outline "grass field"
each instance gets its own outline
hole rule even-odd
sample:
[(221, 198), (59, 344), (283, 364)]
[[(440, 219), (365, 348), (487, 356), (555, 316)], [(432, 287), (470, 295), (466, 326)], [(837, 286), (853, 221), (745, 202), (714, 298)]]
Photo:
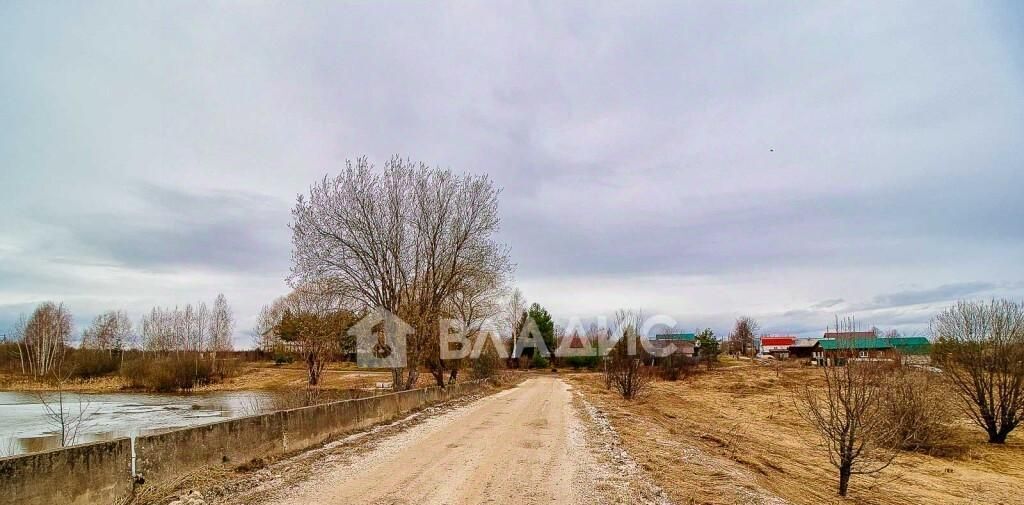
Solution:
[(1005, 446), (987, 445), (984, 432), (962, 419), (942, 455), (902, 452), (894, 465), (878, 474), (853, 476), (849, 498), (840, 500), (836, 495), (837, 473), (819, 444), (820, 439), (799, 414), (789, 390), (803, 383), (817, 383), (820, 372), (808, 367), (781, 368), (778, 372), (762, 365), (736, 364), (676, 382), (654, 382), (647, 396), (629, 403), (605, 388), (600, 374), (565, 374), (566, 378), (584, 394), (585, 398), (607, 414), (631, 454), (677, 504), (787, 503), (802, 504), (843, 503), (872, 504), (1024, 504), (1024, 432), (1013, 433)]
[[(196, 388), (195, 391), (220, 391), (298, 389), (305, 387), (307, 379), (306, 371), (301, 364), (292, 364), (276, 366), (270, 363), (244, 363), (242, 374), (226, 379), (222, 382)], [(326, 389), (342, 389), (374, 387), (378, 382), (391, 382), (390, 373), (357, 369), (352, 363), (331, 364), (325, 369), (321, 388)], [(65, 387), (69, 390), (84, 392), (116, 392), (127, 388), (127, 383), (121, 376), (111, 375), (93, 379), (69, 381)], [(0, 390), (20, 390), (24, 391), (53, 389), (53, 386), (44, 382), (35, 382), (25, 376), (9, 375), (0, 375)]]

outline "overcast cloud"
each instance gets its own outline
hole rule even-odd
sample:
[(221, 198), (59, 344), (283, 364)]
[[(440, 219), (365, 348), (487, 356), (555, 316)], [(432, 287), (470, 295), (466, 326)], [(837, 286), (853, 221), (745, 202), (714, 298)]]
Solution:
[(489, 173), (502, 188), (503, 239), (511, 248), (521, 288), (559, 317), (592, 317), (625, 306), (673, 315), (684, 329), (708, 324), (723, 332), (739, 314), (754, 314), (768, 331), (813, 334), (839, 314), (856, 313), (862, 323), (922, 332), (931, 314), (957, 298), (1024, 297), (1024, 199), (1021, 194), (1024, 160), (1024, 13), (1014, 2), (639, 2), (514, 2), (99, 3), (3, 2), (0, 15), (0, 331), (41, 300), (64, 300), (80, 327), (105, 308), (126, 308), (136, 317), (153, 305), (185, 304), (225, 293), (239, 318), (238, 345), (245, 345), (260, 305), (287, 291), (290, 205), (314, 180), (341, 169), (344, 159), (365, 155), (380, 163), (394, 153), (463, 171)]

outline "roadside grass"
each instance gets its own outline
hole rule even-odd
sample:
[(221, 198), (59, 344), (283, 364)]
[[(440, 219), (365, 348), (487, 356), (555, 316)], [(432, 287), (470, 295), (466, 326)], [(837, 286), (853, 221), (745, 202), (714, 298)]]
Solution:
[(655, 382), (645, 397), (630, 402), (605, 389), (599, 373), (564, 375), (587, 399), (606, 413), (633, 457), (669, 495), (676, 504), (774, 503), (813, 504), (831, 503), (882, 504), (1024, 504), (1024, 435), (1015, 431), (1005, 446), (987, 445), (984, 432), (961, 418), (947, 444), (931, 454), (904, 451), (893, 466), (877, 474), (854, 476), (848, 500), (836, 496), (837, 475), (811, 426), (800, 415), (789, 391), (804, 383), (820, 384), (816, 369), (787, 365), (762, 366), (740, 361), (678, 382)]

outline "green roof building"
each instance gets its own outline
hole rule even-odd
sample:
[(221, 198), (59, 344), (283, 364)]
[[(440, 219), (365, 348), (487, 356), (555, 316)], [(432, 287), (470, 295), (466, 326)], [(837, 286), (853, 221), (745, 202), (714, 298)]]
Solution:
[(847, 339), (843, 339), (820, 339), (819, 343), (822, 349), (826, 351), (845, 350), (853, 350), (886, 349), (894, 348), (885, 338), (853, 338)]
[(670, 334), (659, 334), (655, 336), (655, 340), (681, 341), (694, 342), (696, 341), (696, 335), (692, 333), (672, 333)]
[(913, 355), (918, 356), (925, 355), (929, 355), (931, 351), (931, 342), (925, 337), (916, 336), (914, 337), (901, 337), (885, 338), (885, 340), (902, 355)]

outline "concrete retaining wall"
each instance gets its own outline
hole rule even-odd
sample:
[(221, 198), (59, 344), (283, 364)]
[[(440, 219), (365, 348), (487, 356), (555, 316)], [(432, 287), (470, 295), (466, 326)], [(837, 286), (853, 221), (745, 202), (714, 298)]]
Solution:
[[(316, 446), (337, 435), (394, 419), (413, 410), (477, 391), (482, 387), (482, 383), (463, 383), (449, 386), (445, 389), (434, 387), (294, 409), (236, 419), (135, 438), (135, 471), (145, 479), (145, 486), (168, 481), (183, 474), (213, 465), (238, 465), (259, 458), (266, 458)], [(106, 442), (100, 442), (28, 455), (0, 458), (0, 502), (25, 505), (78, 504), (110, 503), (132, 492), (132, 440), (124, 438)]]
[(131, 469), (131, 441), (125, 438), (112, 441), (88, 444), (27, 455), (4, 458), (0, 459), (0, 503), (39, 505), (46, 504), (61, 504), (112, 503), (114, 497), (128, 495), (132, 490)]

